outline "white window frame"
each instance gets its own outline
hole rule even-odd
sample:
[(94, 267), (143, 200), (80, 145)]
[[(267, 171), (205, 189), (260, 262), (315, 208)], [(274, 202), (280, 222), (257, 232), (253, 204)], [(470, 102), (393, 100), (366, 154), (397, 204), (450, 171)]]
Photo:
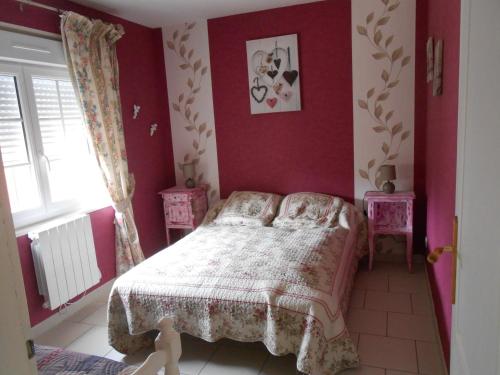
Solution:
[(81, 200), (74, 199), (58, 202), (51, 202), (48, 170), (49, 162), (43, 153), (43, 149), (32, 78), (42, 78), (70, 80), (67, 68), (50, 67), (23, 63), (0, 62), (0, 74), (15, 75), (21, 113), (28, 151), (29, 158), (33, 165), (38, 185), (38, 192), (41, 203), (39, 207), (19, 212), (13, 214), (13, 218), (17, 231), (21, 230), (25, 227), (53, 219), (65, 215), (83, 211), (88, 212), (109, 206), (111, 200), (95, 202), (91, 207), (85, 206)]

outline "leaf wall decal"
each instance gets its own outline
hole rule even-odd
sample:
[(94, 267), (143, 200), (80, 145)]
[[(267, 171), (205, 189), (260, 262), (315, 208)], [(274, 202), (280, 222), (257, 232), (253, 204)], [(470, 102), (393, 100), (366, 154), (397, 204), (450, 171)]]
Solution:
[(197, 60), (194, 64), (194, 67), (193, 68), (195, 72), (201, 67), (201, 59)]
[(358, 24), (357, 29), (358, 33), (361, 35), (367, 35), (367, 31), (366, 27), (359, 25)]
[(386, 48), (392, 43), (394, 36), (392, 35), (388, 37), (385, 42), (385, 46)]
[(397, 81), (394, 81), (388, 84), (388, 88), (392, 88), (396, 87), (399, 83), (399, 80), (395, 80)]
[(391, 131), (393, 136), (398, 134), (403, 128), (402, 122), (401, 122), (397, 123), (397, 124), (393, 126)]
[(399, 155), (397, 152), (396, 154), (392, 154), (388, 156), (387, 160), (392, 160), (396, 159)]
[(393, 62), (397, 61), (403, 54), (403, 47), (401, 47), (393, 51), (391, 58)]
[[(380, 189), (383, 182), (380, 177), (379, 167), (388, 161), (396, 162), (400, 155), (400, 149), (402, 142), (409, 138), (411, 132), (404, 129), (402, 120), (391, 127), (388, 123), (395, 115), (396, 110), (392, 108), (393, 102), (388, 99), (394, 97), (392, 91), (400, 84), (400, 76), (403, 70), (411, 62), (411, 55), (404, 56), (404, 46), (399, 46), (389, 49), (394, 43), (395, 35), (386, 29), (388, 25), (400, 4), (399, 0), (380, 0), (385, 7), (377, 19), (376, 12), (371, 12), (365, 17), (366, 24), (356, 26), (358, 38), (367, 38), (373, 48), (371, 55), (373, 64), (383, 65), (380, 71), (381, 88), (372, 87), (366, 91), (366, 99), (358, 98), (358, 106), (368, 114), (375, 124), (371, 126), (373, 132), (384, 136), (380, 148), (383, 154), (382, 158), (371, 158), (367, 164), (367, 170), (358, 169), (359, 176), (369, 182), (375, 189)], [(368, 32), (368, 24), (373, 24), (373, 33)], [(384, 106), (388, 107), (384, 116)]]
[(369, 179), (369, 176), (367, 172), (361, 169), (359, 169), (359, 173), (361, 177), (365, 179)]
[(389, 147), (387, 143), (385, 142), (384, 142), (381, 148), (384, 153), (384, 154), (388, 154), (389, 150)]
[[(203, 60), (200, 58), (193, 63), (190, 63), (196, 52), (194, 48), (191, 48), (186, 44), (190, 37), (189, 31), (195, 27), (196, 23), (186, 23), (182, 34), (175, 29), (171, 40), (167, 40), (167, 47), (175, 53), (178, 58), (179, 62), (178, 68), (183, 71), (187, 75), (183, 92), (179, 94), (177, 103), (172, 103), (173, 110), (178, 112), (184, 123), (183, 128), (192, 135), (192, 148), (194, 156), (191, 161), (197, 165), (205, 153), (208, 140), (213, 134), (213, 129), (210, 128), (207, 122), (204, 122), (198, 126), (196, 124), (200, 116), (200, 112), (196, 112), (191, 120), (192, 111), (191, 106), (195, 105), (196, 98), (202, 87), (203, 76), (208, 72), (208, 67), (203, 65)], [(213, 189), (207, 181), (203, 182), (205, 174), (201, 172), (197, 178), (208, 186), (208, 193), (211, 198), (217, 196), (217, 190)], [(184, 163), (190, 159), (190, 153), (184, 154)]]
[(373, 58), (377, 60), (379, 60), (384, 58), (388, 55), (387, 54), (382, 52), (378, 52), (373, 54), (372, 53)]
[(396, 10), (399, 6), (400, 5), (399, 1), (395, 3), (388, 7), (388, 11), (390, 12)]
[(384, 101), (389, 97), (390, 93), (388, 90), (387, 92), (385, 92), (381, 94), (377, 97), (377, 101)]
[(368, 105), (366, 101), (359, 99), (358, 102), (359, 107), (363, 108), (364, 109), (368, 109)]
[(376, 24), (379, 26), (381, 26), (385, 25), (389, 22), (390, 18), (390, 16), (387, 16), (380, 18), (377, 22)]

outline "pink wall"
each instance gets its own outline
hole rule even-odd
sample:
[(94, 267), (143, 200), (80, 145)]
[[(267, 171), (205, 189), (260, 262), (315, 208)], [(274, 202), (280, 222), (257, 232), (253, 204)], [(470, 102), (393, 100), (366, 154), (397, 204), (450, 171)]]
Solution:
[[(417, 87), (420, 99), (416, 99), (426, 108), (426, 116), (419, 115), (420, 119), (426, 123), (425, 138), (426, 149), (425, 174), (425, 187), (427, 202), (427, 232), (429, 249), (449, 244), (452, 240), (452, 223), (455, 212), (456, 155), (458, 108), (459, 53), (460, 43), (460, 0), (426, 0), (419, 3), (417, 26), (425, 30), (425, 34), (419, 33), (420, 52), (417, 56), (420, 61), (421, 67), (425, 66), (425, 51), (423, 47), (428, 36), (444, 40), (443, 96), (433, 97), (431, 85)], [(449, 363), (451, 323), (451, 257), (446, 253), (435, 266), (428, 266), (436, 312), (445, 354)], [(421, 74), (419, 79), (421, 80), (425, 77)], [(426, 97), (425, 103), (421, 98)]]
[[(167, 94), (161, 34), (159, 29), (155, 30), (63, 0), (43, 1), (44, 3), (68, 10), (73, 10), (87, 16), (123, 25), (126, 33), (116, 46), (120, 69), (120, 81), (126, 143), (129, 161), (129, 167), (136, 179), (136, 190), (133, 203), (136, 220), (144, 253), (149, 256), (166, 245), (163, 223), (162, 206), (157, 192), (175, 184), (173, 159), (168, 107), (164, 103)], [(101, 284), (115, 277), (113, 209), (107, 208), (91, 214), (95, 242), (99, 266), (103, 275)], [(0, 21), (52, 32), (59, 33), (59, 18), (56, 13), (27, 6), (22, 13), (14, 0), (4, 1), (0, 5)], [(19, 251), (21, 259), (31, 322), (33, 326), (53, 314), (41, 307), (43, 301), (38, 295), (33, 265), (27, 236), (18, 238)], [(134, 103), (141, 105), (141, 111), (138, 120), (132, 120), (132, 107)], [(154, 137), (149, 137), (149, 127), (150, 123), (158, 123), (158, 130)]]
[[(285, 193), (297, 191), (316, 191), (334, 194), (353, 200), (354, 193), (353, 162), (353, 128), (352, 109), (350, 0), (321, 2), (266, 11), (214, 19), (208, 21), (219, 170), (221, 193), (223, 197), (238, 189), (250, 189)], [(293, 33), (298, 33), (302, 107), (301, 112), (250, 115), (246, 53), (246, 40), (262, 38)]]

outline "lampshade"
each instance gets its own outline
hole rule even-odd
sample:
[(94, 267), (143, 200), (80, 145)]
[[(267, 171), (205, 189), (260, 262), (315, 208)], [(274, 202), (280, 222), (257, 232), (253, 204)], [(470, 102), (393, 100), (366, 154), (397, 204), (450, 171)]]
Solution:
[(182, 164), (183, 175), (184, 175), (185, 180), (190, 179), (194, 179), (195, 171), (195, 166), (194, 162), (189, 162), (191, 163), (186, 163)]
[(396, 173), (395, 166), (393, 165), (382, 165), (379, 169), (380, 175), (380, 179), (383, 181), (391, 181), (396, 179)]

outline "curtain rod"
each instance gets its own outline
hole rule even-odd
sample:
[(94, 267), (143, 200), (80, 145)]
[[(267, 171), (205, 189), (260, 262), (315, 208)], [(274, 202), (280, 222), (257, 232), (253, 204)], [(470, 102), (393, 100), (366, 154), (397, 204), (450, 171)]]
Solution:
[(54, 7), (40, 3), (34, 1), (28, 0), (16, 0), (20, 5), (21, 11), (23, 6), (23, 5), (27, 5), (44, 9), (59, 13), (62, 13), (64, 10)]

